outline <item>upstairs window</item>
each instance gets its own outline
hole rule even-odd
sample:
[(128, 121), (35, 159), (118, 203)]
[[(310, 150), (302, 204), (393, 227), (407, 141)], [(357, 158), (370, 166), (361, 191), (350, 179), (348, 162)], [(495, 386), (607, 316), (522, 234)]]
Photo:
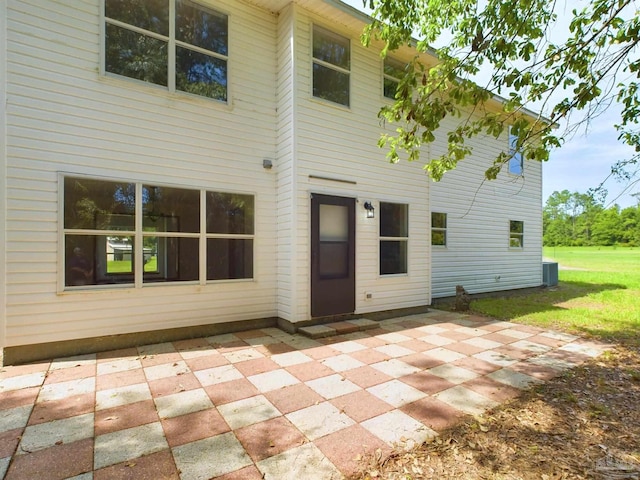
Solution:
[(399, 61), (389, 57), (386, 57), (384, 61), (383, 82), (383, 90), (384, 96), (390, 99), (395, 99), (395, 97), (400, 80), (403, 76), (405, 71), (406, 65)]
[(228, 16), (187, 0), (105, 0), (105, 71), (111, 73), (166, 87), (172, 92), (181, 91), (223, 101), (227, 101), (228, 39)]
[(431, 221), (432, 225), (431, 234), (431, 244), (435, 246), (447, 246), (447, 214), (445, 213), (431, 212)]
[(511, 220), (510, 223), (509, 246), (512, 248), (523, 248), (524, 232), (524, 226), (522, 221), (515, 221)]
[(350, 103), (350, 41), (346, 38), (314, 25), (313, 30), (313, 96), (319, 98), (340, 104), (348, 107)]
[(380, 275), (407, 274), (408, 242), (408, 205), (402, 204), (380, 202)]
[(510, 157), (508, 165), (508, 173), (515, 175), (523, 175), (523, 159), (522, 152), (517, 149), (517, 136), (511, 133), (511, 128), (509, 128), (509, 153)]

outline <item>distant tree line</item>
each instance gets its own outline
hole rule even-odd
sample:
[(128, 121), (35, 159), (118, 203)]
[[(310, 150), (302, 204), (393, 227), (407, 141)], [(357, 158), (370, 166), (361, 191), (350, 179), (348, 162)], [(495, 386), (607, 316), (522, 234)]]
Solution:
[(564, 190), (560, 192), (556, 191), (547, 199), (543, 212), (543, 242), (545, 246), (609, 246), (613, 245), (630, 246), (640, 246), (640, 195), (636, 194), (639, 201), (638, 205), (621, 209), (617, 204), (607, 208), (591, 195)]

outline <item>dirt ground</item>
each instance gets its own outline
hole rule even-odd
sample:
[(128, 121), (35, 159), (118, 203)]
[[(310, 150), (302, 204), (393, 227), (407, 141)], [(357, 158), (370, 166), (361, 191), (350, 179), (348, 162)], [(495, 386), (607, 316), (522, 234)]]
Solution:
[(599, 357), (523, 394), (518, 398), (476, 418), (471, 417), (427, 443), (409, 452), (397, 451), (386, 457), (379, 454), (362, 459), (362, 473), (353, 479), (469, 479), (514, 480), (601, 479), (606, 480), (631, 479), (640, 480), (640, 345), (619, 346)]

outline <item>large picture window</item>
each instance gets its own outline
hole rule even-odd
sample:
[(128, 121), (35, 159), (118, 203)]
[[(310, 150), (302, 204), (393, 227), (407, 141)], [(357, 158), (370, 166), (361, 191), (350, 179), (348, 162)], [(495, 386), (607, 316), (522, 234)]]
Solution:
[[(242, 279), (253, 278), (254, 204), (253, 195), (205, 191), (137, 183), (119, 182), (66, 176), (63, 183), (64, 193), (64, 233), (65, 287), (93, 285), (122, 284), (142, 285), (150, 283)], [(205, 243), (205, 258), (200, 258), (201, 242)], [(201, 278), (200, 271), (206, 271), (206, 278)], [(207, 230), (200, 229), (204, 221)]]
[(166, 87), (171, 91), (180, 91), (226, 101), (227, 97), (228, 29), (228, 16), (187, 0), (105, 0), (105, 71)]
[(389, 203), (381, 202), (380, 205), (380, 275), (403, 274), (407, 274), (408, 240), (408, 205), (404, 204)]
[(348, 39), (320, 27), (314, 25), (313, 30), (313, 96), (346, 106), (350, 105), (350, 43)]

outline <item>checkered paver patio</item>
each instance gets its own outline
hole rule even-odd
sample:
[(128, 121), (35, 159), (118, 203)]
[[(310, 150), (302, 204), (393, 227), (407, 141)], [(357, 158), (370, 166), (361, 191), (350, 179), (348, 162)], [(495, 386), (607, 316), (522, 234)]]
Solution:
[(53, 360), (30, 365), (0, 368), (0, 474), (8, 480), (197, 479), (337, 479), (355, 472), (359, 455), (424, 441), (468, 414), (478, 414), (518, 395), (520, 390), (545, 380), (602, 352), (603, 346), (566, 334), (461, 314), (433, 311), (423, 314), (381, 321), (376, 328), (316, 339), (293, 335), (274, 328), (263, 329)]

